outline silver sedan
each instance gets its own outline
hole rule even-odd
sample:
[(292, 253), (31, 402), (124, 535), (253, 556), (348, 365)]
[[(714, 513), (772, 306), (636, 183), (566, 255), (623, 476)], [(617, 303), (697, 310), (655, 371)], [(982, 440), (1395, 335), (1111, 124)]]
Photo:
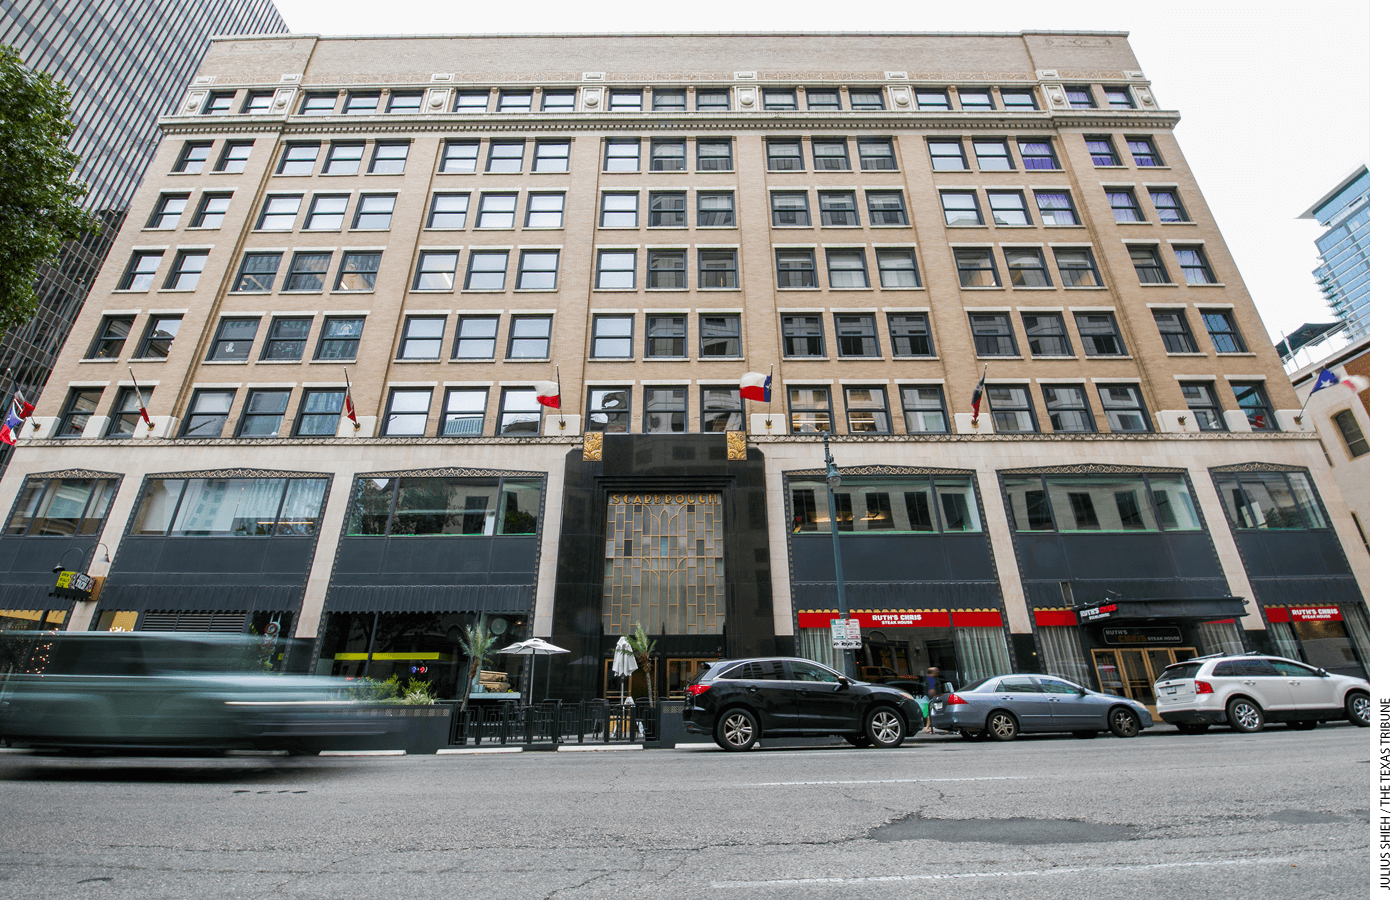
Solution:
[(986, 679), (934, 698), (931, 714), (931, 726), (944, 731), (955, 731), (969, 739), (1013, 740), (1020, 733), (1070, 732), (1082, 737), (1093, 737), (1103, 730), (1120, 737), (1132, 737), (1153, 724), (1151, 713), (1142, 703), (1120, 696), (1096, 692), (1060, 678), (1038, 675), (1002, 675)]

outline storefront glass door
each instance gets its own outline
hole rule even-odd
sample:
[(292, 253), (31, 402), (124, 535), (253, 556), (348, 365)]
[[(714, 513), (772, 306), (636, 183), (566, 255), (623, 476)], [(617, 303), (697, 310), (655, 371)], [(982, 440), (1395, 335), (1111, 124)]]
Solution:
[(1191, 647), (1149, 649), (1093, 649), (1093, 659), (1101, 692), (1116, 694), (1138, 701), (1155, 710), (1154, 681), (1161, 671), (1174, 662), (1190, 658), (1196, 655), (1196, 649)]

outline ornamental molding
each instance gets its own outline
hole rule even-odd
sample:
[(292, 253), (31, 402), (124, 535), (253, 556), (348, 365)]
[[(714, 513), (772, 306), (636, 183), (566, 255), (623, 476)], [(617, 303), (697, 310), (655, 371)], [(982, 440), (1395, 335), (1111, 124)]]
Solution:
[[(191, 446), (216, 446), (253, 447), (322, 445), (326, 446), (445, 445), (461, 447), (536, 444), (579, 445), (581, 438), (574, 436), (547, 435), (531, 437), (501, 437), (497, 436), (469, 438), (438, 437), (288, 438), (231, 438), (227, 439), (155, 438), (140, 439), (136, 444), (149, 447), (172, 448)], [(26, 439), (22, 447), (96, 447), (133, 446), (132, 439), (51, 439), (40, 440)]]
[(355, 473), (355, 478), (402, 478), (406, 477), (443, 478), (478, 477), (547, 477), (547, 472), (539, 472), (451, 467), (442, 467), (427, 469), (411, 469), (388, 471)]
[(586, 432), (584, 435), (583, 446), (583, 461), (601, 461), (602, 457), (603, 443), (603, 433), (599, 432)]
[(78, 468), (28, 473), (25, 477), (33, 479), (56, 479), (79, 478), (90, 479), (105, 478), (115, 478), (119, 479), (123, 477), (122, 473), (107, 472)]
[(739, 431), (726, 431), (727, 460), (747, 460), (747, 436), (745, 432)]
[(1208, 468), (1211, 473), (1237, 473), (1266, 471), (1271, 472), (1308, 472), (1307, 467), (1267, 462), (1246, 462)]
[[(964, 443), (1031, 442), (1057, 443), (1062, 442), (1114, 443), (1149, 442), (1154, 443), (1184, 441), (1189, 442), (1232, 441), (1316, 441), (1316, 433), (1304, 432), (1237, 433), (1184, 432), (1180, 433), (1102, 434), (1000, 434), (978, 435), (959, 434), (847, 435), (834, 434), (829, 437), (831, 444), (871, 443), (895, 443), (899, 444), (960, 442)], [(751, 435), (749, 440), (755, 444), (822, 443), (823, 435), (819, 433), (791, 435)]]
[[(928, 476), (953, 475), (965, 476), (975, 474), (975, 470), (969, 469), (941, 468), (902, 466), (874, 465), (872, 466), (839, 466), (842, 476), (890, 476), (905, 475)], [(783, 475), (789, 477), (802, 477), (813, 476), (825, 478), (825, 468), (808, 469), (783, 471)]]
[(998, 474), (1005, 475), (1029, 474), (1036, 475), (1067, 474), (1149, 474), (1159, 473), (1184, 474), (1187, 470), (1183, 468), (1133, 466), (1116, 464), (1085, 463), (1068, 465), (1009, 469), (998, 470)]
[(150, 473), (145, 477), (149, 479), (168, 478), (292, 478), (313, 477), (332, 478), (334, 473), (246, 468), (219, 469), (175, 472)]

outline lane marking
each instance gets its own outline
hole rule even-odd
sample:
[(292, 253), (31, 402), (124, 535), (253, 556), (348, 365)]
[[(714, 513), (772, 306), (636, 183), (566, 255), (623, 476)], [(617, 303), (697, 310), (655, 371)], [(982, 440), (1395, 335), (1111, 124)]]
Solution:
[(737, 785), (745, 787), (760, 786), (789, 786), (834, 785), (891, 784), (950, 782), (999, 780), (1027, 780), (1031, 776), (979, 776), (973, 777), (926, 778), (868, 780), (842, 780), (753, 783)]
[(757, 881), (735, 881), (711, 882), (711, 888), (748, 888), (789, 887), (832, 884), (841, 885), (950, 880), (976, 878), (1015, 878), (1046, 875), (1143, 871), (1178, 868), (1192, 868), (1283, 863), (1288, 862), (1287, 857), (1193, 862), (1179, 862), (1133, 865), (1085, 867), (1068, 867), (1039, 870), (982, 872), (856, 877), (827, 877), (780, 879)]

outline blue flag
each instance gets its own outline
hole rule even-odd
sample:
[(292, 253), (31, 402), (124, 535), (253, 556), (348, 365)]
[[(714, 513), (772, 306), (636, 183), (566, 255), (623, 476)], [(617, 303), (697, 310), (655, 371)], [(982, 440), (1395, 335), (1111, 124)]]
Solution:
[(1340, 383), (1339, 379), (1328, 369), (1323, 369), (1320, 373), (1318, 379), (1309, 396), (1313, 393), (1323, 389)]

